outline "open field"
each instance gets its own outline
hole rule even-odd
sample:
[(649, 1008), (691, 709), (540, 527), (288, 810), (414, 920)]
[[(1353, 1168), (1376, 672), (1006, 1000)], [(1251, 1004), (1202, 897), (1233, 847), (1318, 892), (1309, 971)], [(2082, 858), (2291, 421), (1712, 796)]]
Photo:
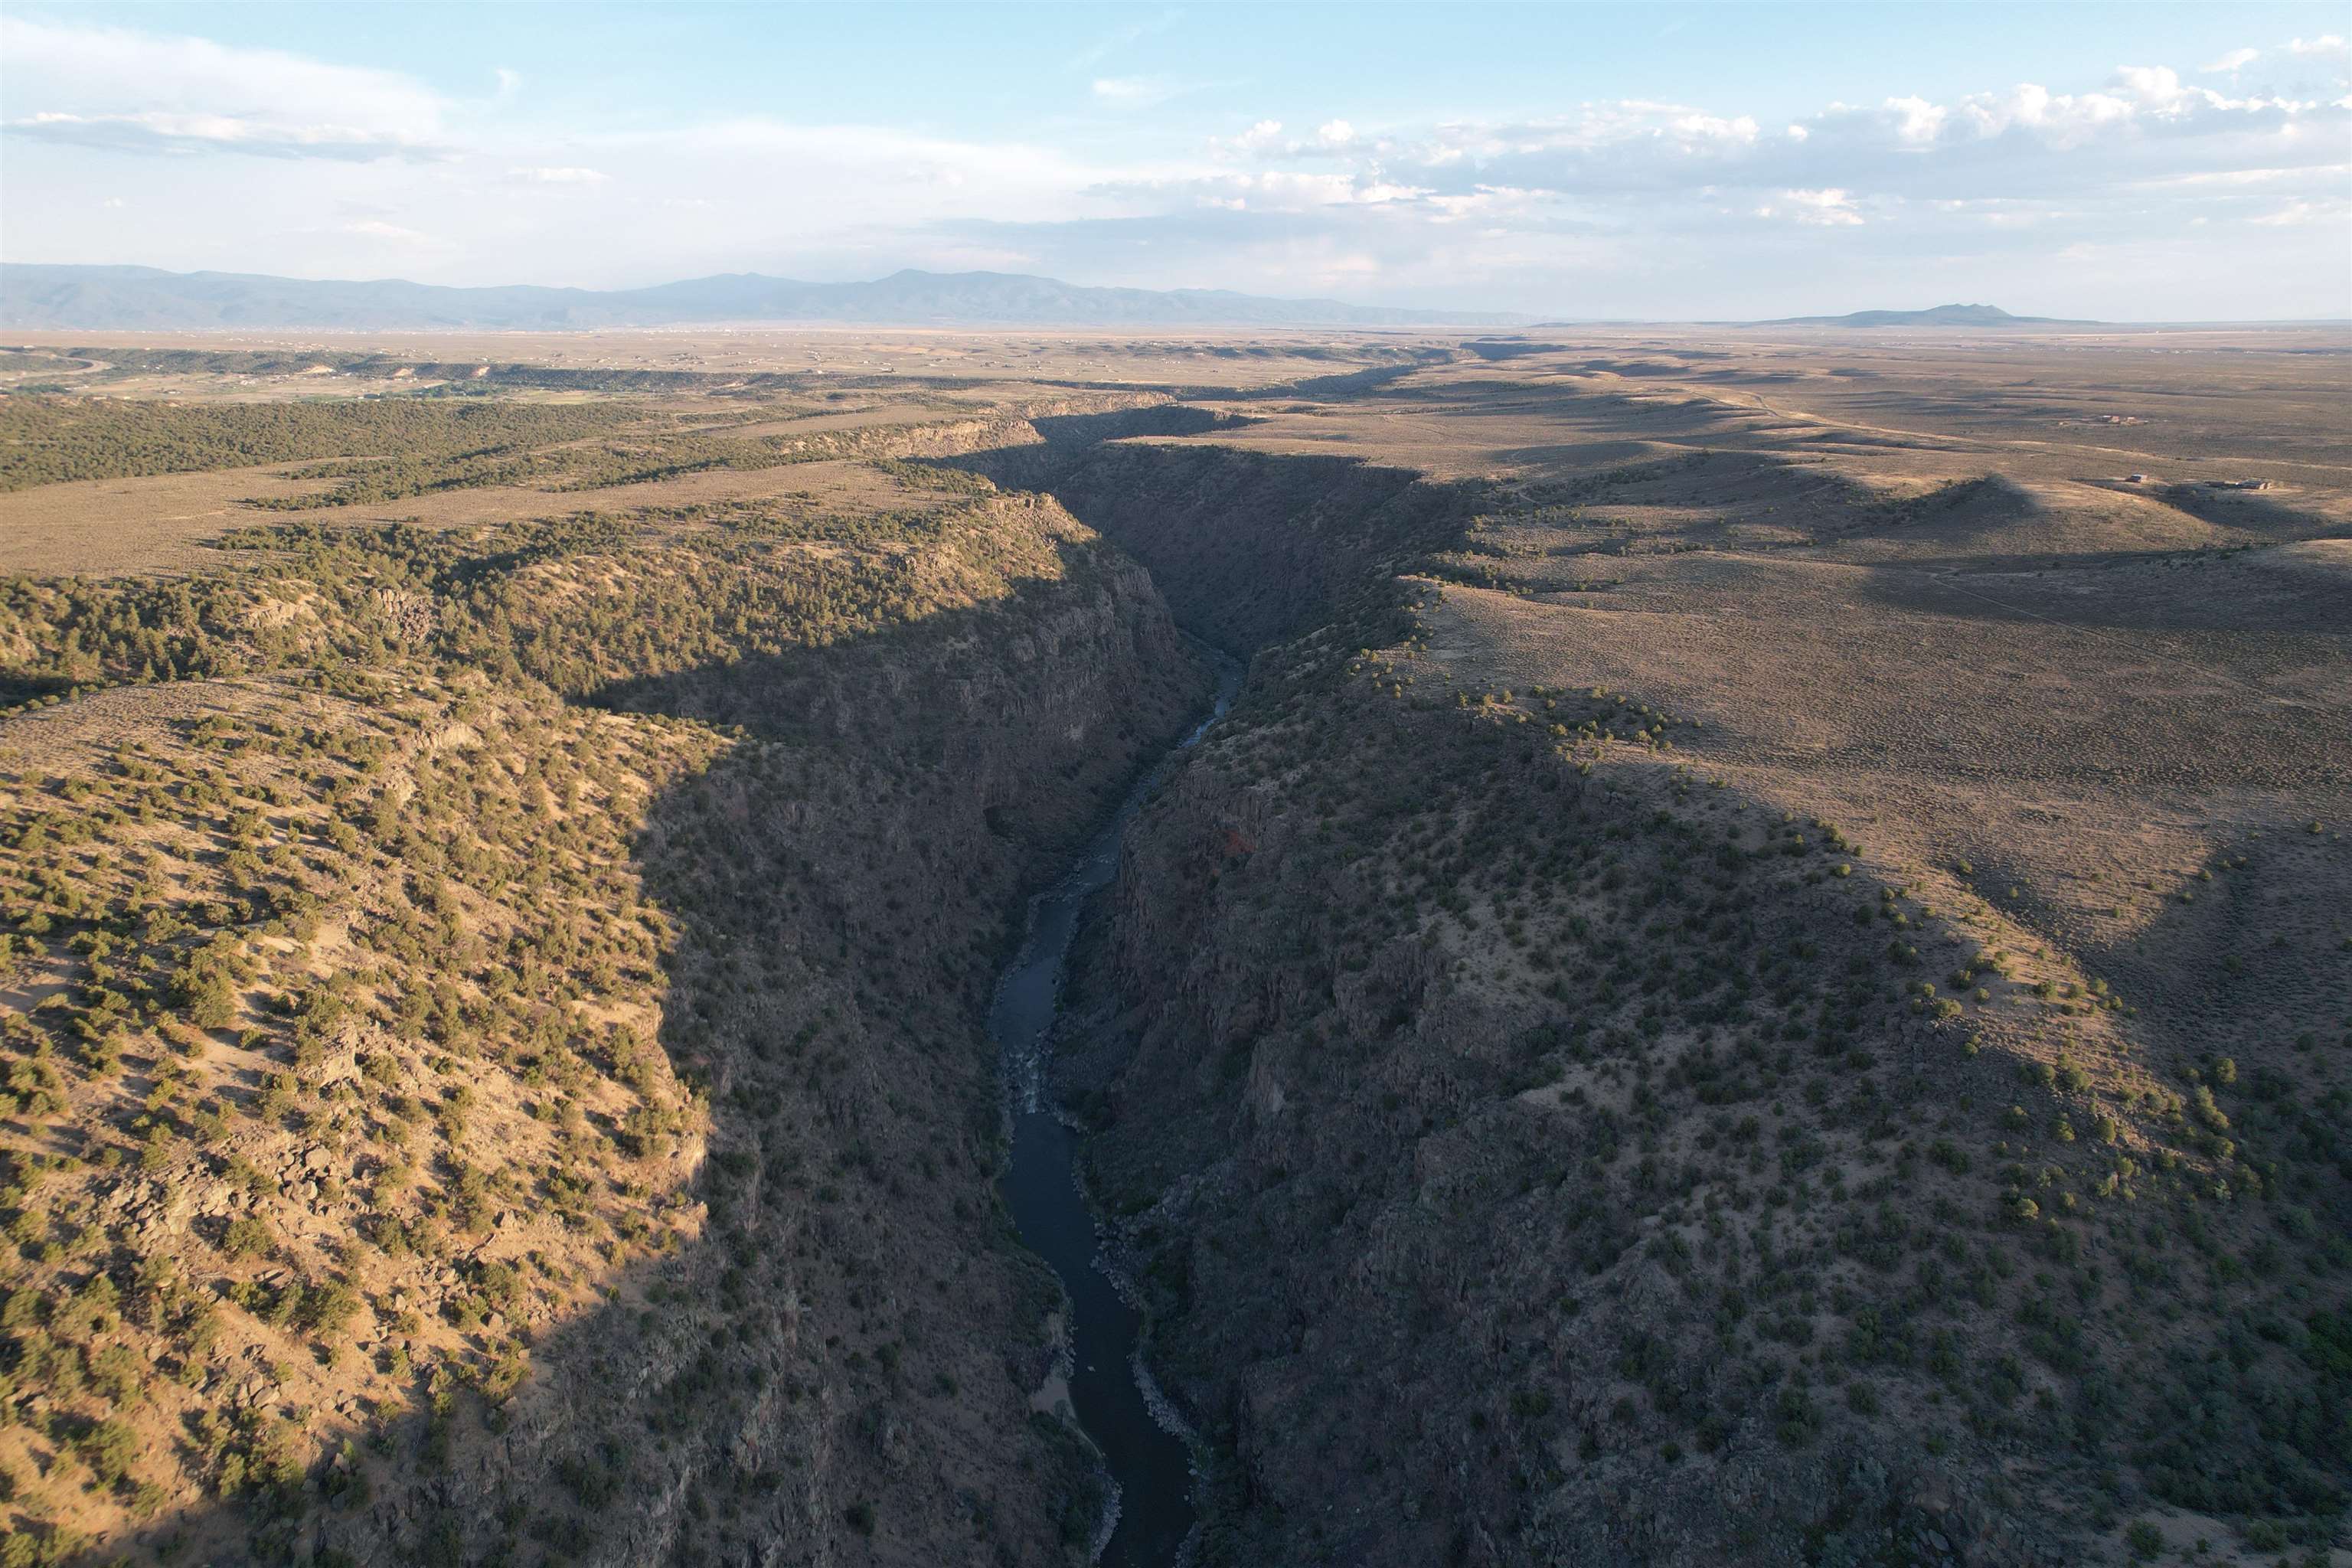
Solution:
[[(117, 357), (88, 348), (90, 333), (28, 331), (13, 334), (27, 357), (0, 369), (0, 385), (83, 375), (100, 390), (128, 395), (250, 398), (392, 391), (473, 380), (476, 368), (520, 363), (557, 370), (712, 378), (717, 386), (747, 375), (791, 376), (809, 382), (946, 379), (979, 398), (1035, 382), (1257, 388), (1444, 353), (1456, 340), (1402, 331), (1338, 335), (1307, 331), (1241, 337), (1212, 332), (901, 331), (821, 327), (792, 330), (350, 334), (126, 333), (106, 338)], [(154, 355), (238, 355), (238, 368), (226, 374), (190, 377), (182, 372), (146, 369)], [(355, 355), (384, 361), (357, 374), (311, 368)]]
[(1, 373), (0, 447), (0, 1173), (8, 1237), (0, 1521), (58, 1557), (334, 1549), (355, 1560), (1083, 1562), (1102, 1500), (1082, 1437), (1052, 1414), (1055, 1290), (998, 1222), (998, 1091), (982, 1018), (1022, 905), (1206, 688), (1177, 626), (1251, 662), (1240, 700), (1131, 826), (1118, 882), (1076, 952), (1059, 1086), (1086, 1128), (1088, 1182), (1154, 1319), (1153, 1364), (1199, 1439), (1203, 1563), (2344, 1563), (2352, 1463), (2352, 331), (1880, 331), (1555, 326), (1507, 334), (763, 332), (21, 338)]

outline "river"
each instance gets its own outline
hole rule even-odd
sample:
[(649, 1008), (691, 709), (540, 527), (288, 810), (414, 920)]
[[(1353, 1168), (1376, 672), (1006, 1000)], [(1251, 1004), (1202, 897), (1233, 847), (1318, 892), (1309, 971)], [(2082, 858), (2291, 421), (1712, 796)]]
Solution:
[(1057, 1013), (1067, 955), (1085, 902), (1115, 876), (1124, 830), (1181, 752), (1195, 744), (1228, 709), (1240, 683), (1242, 666), (1216, 653), (1217, 691), (1212, 712), (1140, 780), (1061, 880), (1033, 900), (1024, 946), (1003, 975), (990, 1017), (990, 1033), (1003, 1058), (1013, 1104), (1013, 1147), (1003, 1189), (1021, 1237), (1059, 1276), (1068, 1295), (1073, 1360), (1069, 1398), (1079, 1425), (1105, 1458), (1115, 1490), (1113, 1528), (1097, 1561), (1109, 1568), (1165, 1568), (1175, 1562), (1193, 1522), (1191, 1458), (1186, 1439), (1160, 1419), (1138, 1353), (1141, 1315), (1122, 1298), (1102, 1259), (1096, 1220), (1078, 1190), (1076, 1134), (1056, 1115), (1045, 1082), (1044, 1044)]

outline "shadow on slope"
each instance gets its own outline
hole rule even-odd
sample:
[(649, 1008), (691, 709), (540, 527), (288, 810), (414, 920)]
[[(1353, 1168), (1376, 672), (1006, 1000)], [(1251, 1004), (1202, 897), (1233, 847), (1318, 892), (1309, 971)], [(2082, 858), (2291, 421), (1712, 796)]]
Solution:
[[(728, 730), (716, 757), (651, 803), (637, 847), (642, 894), (676, 933), (658, 976), (661, 1050), (692, 1098), (682, 1122), (660, 1116), (604, 1130), (625, 1147), (670, 1147), (705, 1116), (709, 1157), (690, 1190), (644, 1194), (679, 1221), (681, 1244), (595, 1282), (609, 1303), (534, 1332), (467, 1320), (467, 1351), (418, 1373), (406, 1408), (362, 1422), (306, 1410), (306, 1437), (343, 1457), (273, 1479), (206, 1477), (251, 1496), (244, 1510), (159, 1521), (138, 1532), (148, 1540), (248, 1538), (255, 1561), (698, 1563), (773, 1555), (887, 1563), (1043, 1563), (1082, 1554), (1101, 1505), (1091, 1462), (1067, 1427), (1031, 1414), (1056, 1287), (1011, 1237), (994, 1194), (1002, 1121), (983, 1011), (1019, 900), (1190, 717), (1206, 682), (1139, 569), (1042, 510), (1046, 549), (999, 597), (776, 654), (585, 685), (583, 696), (653, 725)], [(470, 649), (570, 646), (674, 566), (652, 546), (577, 563), (581, 594), (526, 599), (572, 628), (494, 620)], [(467, 1237), (442, 1303), (454, 1312), (493, 1265), (530, 1275), (526, 1228)], [(541, 1219), (572, 1203), (528, 1165), (520, 1173)], [(503, 1092), (520, 1061), (494, 1056), (475, 1065), (478, 1092)], [(811, 598), (775, 597), (771, 614), (839, 605), (820, 584)], [(457, 574), (477, 591), (513, 562)], [(503, 1369), (520, 1355), (533, 1370), (518, 1389)]]

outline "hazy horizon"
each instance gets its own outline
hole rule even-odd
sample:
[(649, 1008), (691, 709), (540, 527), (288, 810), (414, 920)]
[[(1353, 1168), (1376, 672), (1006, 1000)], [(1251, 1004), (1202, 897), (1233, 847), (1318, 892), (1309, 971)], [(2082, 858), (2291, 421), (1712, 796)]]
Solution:
[[(1268, 296), (1231, 289), (1181, 286), (1146, 293), (1223, 295), (1259, 304), (1344, 304), (1350, 310), (1412, 311), (1420, 320), (1352, 322), (1357, 331), (1408, 331), (1444, 325), (1499, 330), (1533, 326), (1768, 325), (1833, 321), (1849, 316), (1930, 314), (1941, 309), (2007, 309), (1997, 300), (1866, 300), (1841, 310), (1773, 318), (1729, 318), (1690, 315), (1608, 316), (1462, 310), (1450, 315), (1444, 307), (1399, 307), (1381, 300), (1339, 301), (1318, 296)], [(752, 272), (719, 273), (691, 279), (663, 279), (608, 291), (517, 279), (493, 285), (422, 285), (404, 278), (305, 278), (216, 270), (178, 271), (141, 268), (138, 264), (21, 264), (0, 261), (0, 266), (57, 266), (156, 271), (169, 278), (214, 278), (362, 289), (383, 287), (448, 287), (494, 292), (510, 289), (568, 289), (600, 298), (743, 278), (828, 289), (891, 283), (907, 275), (949, 282), (982, 277), (1050, 284), (1084, 291), (1116, 291), (1131, 286), (981, 269), (949, 274), (909, 266), (871, 278), (798, 279)], [(467, 329), (491, 331), (697, 331), (734, 324), (754, 329), (816, 327), (908, 331), (987, 329), (992, 317), (772, 316), (702, 315), (673, 319), (530, 326), (468, 321)], [(1345, 320), (1264, 321), (1238, 315), (1231, 320), (1207, 317), (1073, 318), (1064, 325), (1089, 331), (1252, 331), (1316, 332), (1350, 326)], [(144, 327), (25, 324), (0, 300), (0, 324), (28, 331), (201, 332), (253, 329), (359, 333), (438, 331), (392, 323), (376, 325), (249, 320), (217, 324)], [(2009, 311), (2021, 323), (2133, 327), (2227, 325), (2328, 326), (2352, 321), (2346, 314), (2297, 317), (2050, 317)]]
[(1029, 273), (1092, 287), (1197, 288), (1401, 308), (1620, 320), (1757, 319), (1982, 300), (2020, 314), (2132, 321), (2319, 319), (2351, 314), (2352, 83), (2336, 8), (2286, 5), (1328, 7), (932, 8), (630, 6), (546, 7), (18, 5), (0, 25), (6, 62), (5, 259), (488, 287), (523, 283), (614, 289), (740, 271), (829, 283), (918, 270)]

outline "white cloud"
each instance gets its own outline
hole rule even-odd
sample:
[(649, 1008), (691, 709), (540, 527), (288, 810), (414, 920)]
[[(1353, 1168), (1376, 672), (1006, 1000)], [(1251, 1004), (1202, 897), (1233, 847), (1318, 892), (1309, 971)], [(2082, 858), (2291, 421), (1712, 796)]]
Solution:
[(31, 111), (7, 121), (6, 130), (23, 135), (125, 151), (165, 153), (228, 152), (279, 157), (347, 160), (437, 155), (446, 151), (446, 102), (423, 85), (392, 72), (328, 64), (278, 50), (227, 47), (199, 38), (163, 36), (121, 28), (0, 17), (0, 53), (8, 59), (10, 98)]
[(1917, 146), (1933, 144), (1942, 132), (1948, 110), (1916, 96), (1887, 100), (1886, 108), (1895, 114), (1894, 135), (1904, 145)]
[(2291, 40), (2286, 47), (2293, 53), (2299, 56), (2345, 56), (2347, 52), (2347, 39), (2340, 35), (2327, 34), (2308, 40), (2299, 37)]
[(2116, 82), (2137, 101), (2163, 113), (2174, 110), (2200, 95), (2206, 101), (2218, 101), (2210, 89), (2185, 88), (2176, 71), (2167, 67), (2122, 66), (2116, 70)]
[(593, 185), (604, 183), (610, 176), (596, 169), (578, 166), (531, 166), (509, 168), (507, 178), (520, 183), (574, 186)]
[(1129, 25), (1113, 32), (1080, 52), (1071, 62), (1075, 68), (1090, 69), (1112, 55), (1127, 48), (1147, 37), (1164, 31), (1175, 25), (1180, 14), (1171, 10), (1154, 17)]
[[(185, 39), (8, 16), (5, 237), (10, 259), (88, 259), (118, 252), (126, 221), (98, 207), (101, 191), (141, 213), (141, 262), (336, 276), (402, 273), (435, 281), (630, 283), (741, 268), (836, 278), (920, 266), (1001, 264), (1087, 281), (1225, 285), (1260, 291), (1331, 288), (1412, 301), (1596, 310), (1558, 291), (1615, 289), (1618, 307), (1649, 314), (1723, 303), (1775, 276), (1863, 296), (1947, 288), (2043, 313), (2126, 313), (2132, 306), (2097, 292), (2106, 268), (2127, 257), (2145, 293), (2205, 289), (2210, 318), (2234, 294), (2313, 300), (2310, 314), (2347, 314), (2342, 272), (2352, 100), (2297, 101), (2231, 79), (2215, 60), (2203, 84), (2154, 62), (1971, 93), (1876, 95), (1761, 123), (1743, 92), (1704, 102), (1603, 100), (1523, 119), (1385, 118), (1375, 132), (1332, 116), (1288, 124), (1271, 114), (1210, 139), (1147, 110), (1188, 88), (1158, 75), (1075, 75), (1097, 110), (1120, 113), (1118, 137), (926, 135), (887, 125), (799, 123), (763, 114), (671, 124), (623, 113), (602, 124), (536, 124), (511, 109), (521, 78), (476, 64), (484, 98), (460, 103), (404, 76)], [(2224, 250), (2252, 224), (2266, 228), (2263, 281)], [(2053, 292), (2075, 276), (2091, 295), (2070, 305)]]
[(1297, 213), (1344, 205), (1378, 205), (1421, 201), (1434, 195), (1429, 188), (1397, 183), (1370, 173), (1266, 169), (1255, 173), (1185, 173), (1156, 179), (1139, 179), (1101, 188), (1100, 195), (1139, 199), (1147, 206), (1155, 196), (1181, 192), (1188, 194), (1191, 205), (1208, 205), (1239, 210), (1238, 201), (1253, 211)]
[(1806, 189), (1792, 188), (1780, 192), (1781, 198), (1794, 209), (1790, 215), (1796, 222), (1821, 226), (1857, 226), (1865, 221), (1855, 209), (1853, 196), (1845, 190), (1835, 188)]
[(1465, 194), (1424, 194), (1412, 198), (1433, 210), (1433, 223), (1450, 224), (1475, 218), (1490, 226), (1482, 231), (1493, 235), (1508, 235), (1511, 230), (1490, 226), (1513, 220), (1524, 221), (1536, 216), (1552, 202), (1549, 194), (1501, 186), (1483, 186)]
[(2236, 72), (2260, 57), (2260, 50), (2251, 47), (2241, 47), (2228, 52), (2199, 68), (2202, 73), (2211, 74)]
[(1210, 157), (1223, 161), (1260, 158), (1282, 153), (1286, 150), (1283, 121), (1268, 118), (1257, 121), (1238, 134), (1229, 137), (1209, 137), (1207, 143)]
[(2151, 189), (2180, 188), (2185, 189), (2243, 186), (2331, 176), (2340, 182), (2352, 181), (2352, 163), (2332, 165), (2258, 167), (2215, 170), (2160, 176), (2135, 182), (2136, 188)]
[(1244, 157), (1265, 162), (1307, 159), (1328, 162), (1335, 157), (1376, 156), (1384, 143), (1368, 141), (1349, 120), (1335, 117), (1319, 123), (1309, 136), (1286, 136), (1284, 122), (1270, 118), (1260, 120), (1236, 136), (1208, 138), (1210, 155), (1223, 159)]
[(1090, 87), (1096, 102), (1125, 109), (1151, 108), (1190, 89), (1186, 86), (1164, 77), (1150, 76), (1095, 79)]
[[(851, 241), (891, 269), (926, 254), (909, 237), (942, 224), (980, 216), (1012, 223), (1123, 217), (1147, 211), (1178, 193), (1178, 179), (1211, 174), (1215, 165), (1201, 159), (1179, 164), (1115, 164), (1088, 159), (1079, 148), (1021, 141), (973, 141), (856, 124), (809, 125), (751, 115), (689, 128), (573, 136), (562, 153), (609, 176), (596, 202), (530, 203), (534, 223), (580, 226), (583, 242), (604, 256), (638, 245), (682, 258), (661, 268), (721, 270)], [(656, 195), (708, 198), (709, 207), (644, 232), (615, 232), (635, 201), (655, 201)]]

